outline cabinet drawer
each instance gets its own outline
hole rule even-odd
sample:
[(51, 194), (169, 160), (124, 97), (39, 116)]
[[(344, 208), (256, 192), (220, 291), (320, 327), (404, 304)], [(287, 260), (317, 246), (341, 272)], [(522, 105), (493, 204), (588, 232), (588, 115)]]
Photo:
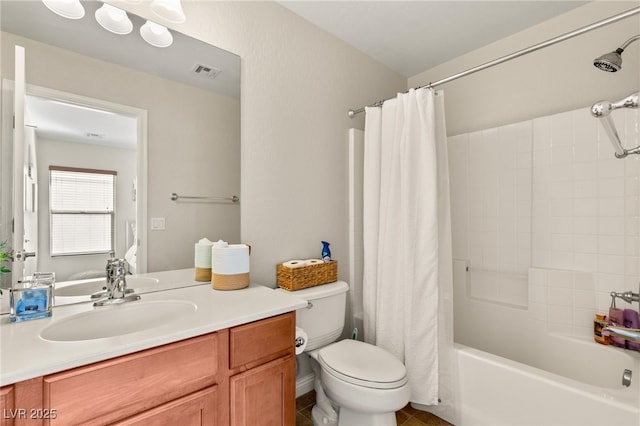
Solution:
[(210, 386), (216, 383), (219, 349), (218, 334), (213, 333), (86, 366), (44, 377), (44, 406), (56, 410), (57, 417), (49, 422), (55, 425), (72, 425), (77, 424), (88, 425), (109, 424)]
[(250, 365), (255, 366), (280, 356), (294, 353), (295, 327), (295, 311), (282, 315), (243, 325), (230, 329), (230, 369)]
[(169, 425), (192, 426), (216, 426), (217, 386), (213, 386), (162, 405), (112, 425), (113, 426), (160, 426)]

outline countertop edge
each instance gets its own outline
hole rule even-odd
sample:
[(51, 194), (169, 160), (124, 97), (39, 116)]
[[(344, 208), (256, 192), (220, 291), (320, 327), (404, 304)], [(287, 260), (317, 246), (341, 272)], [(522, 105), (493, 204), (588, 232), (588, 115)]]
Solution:
[[(193, 293), (188, 289), (167, 290), (165, 294), (155, 293), (145, 297), (151, 300), (165, 298), (198, 298), (201, 293), (210, 294), (212, 300), (222, 299), (219, 305), (203, 303), (198, 309), (202, 311), (197, 317), (181, 322), (115, 337), (90, 341), (56, 342), (49, 342), (41, 338), (37, 332), (53, 321), (46, 319), (14, 324), (1, 323), (3, 331), (11, 330), (7, 336), (2, 336), (2, 358), (10, 357), (1, 361), (0, 386), (8, 386), (18, 382), (98, 362), (191, 338), (297, 310), (306, 306), (307, 302), (293, 296), (285, 296), (263, 291), (272, 289), (260, 286), (255, 287), (263, 287), (242, 294), (242, 290), (231, 292), (207, 293), (203, 290), (198, 290)], [(21, 325), (26, 333), (31, 333), (23, 341), (18, 333), (13, 333)], [(8, 349), (4, 346), (13, 344), (25, 346), (23, 354), (14, 348)], [(54, 320), (69, 315), (54, 313)], [(224, 305), (231, 305), (235, 308), (223, 312)], [(39, 356), (27, 353), (30, 349), (39, 352)], [(48, 358), (47, 348), (53, 355)], [(228, 303), (228, 299), (232, 299), (235, 304)], [(68, 308), (74, 312), (80, 308)], [(14, 327), (13, 331), (7, 327)]]
[(67, 370), (118, 357), (196, 337), (244, 324), (291, 312), (307, 305), (306, 304), (297, 304), (292, 307), (272, 311), (265, 315), (254, 319), (231, 321), (227, 324), (205, 327), (193, 330), (179, 332), (130, 344), (124, 346), (120, 346), (112, 351), (69, 360), (61, 363), (49, 364), (44, 368), (21, 371), (11, 374), (0, 374), (0, 387), (9, 386), (18, 382)]

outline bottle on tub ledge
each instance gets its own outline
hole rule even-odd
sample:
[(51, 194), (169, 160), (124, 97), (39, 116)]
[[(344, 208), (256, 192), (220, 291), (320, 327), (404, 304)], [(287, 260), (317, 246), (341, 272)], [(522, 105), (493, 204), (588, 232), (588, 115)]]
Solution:
[[(632, 309), (623, 309), (623, 321), (624, 327), (632, 329), (636, 329), (640, 328), (640, 323), (639, 319), (638, 312)], [(626, 339), (626, 348), (631, 350), (640, 351), (640, 343), (633, 342)]]
[(594, 338), (595, 342), (605, 345), (610, 345), (610, 336), (606, 334), (603, 334), (603, 329), (608, 325), (606, 319), (606, 314), (595, 314), (594, 325)]
[(633, 309), (620, 309), (616, 307), (615, 302), (616, 295), (612, 293), (612, 300), (608, 318), (603, 314), (596, 313), (594, 321), (594, 340), (598, 343), (606, 345), (611, 345), (629, 350), (640, 351), (640, 321), (639, 312)]
[[(623, 310), (616, 307), (615, 300), (615, 296), (612, 295), (612, 301), (609, 310), (608, 325), (613, 326), (617, 326), (624, 327), (624, 319)], [(610, 338), (610, 344), (619, 347), (624, 348), (626, 347), (624, 338), (618, 337), (612, 335)]]

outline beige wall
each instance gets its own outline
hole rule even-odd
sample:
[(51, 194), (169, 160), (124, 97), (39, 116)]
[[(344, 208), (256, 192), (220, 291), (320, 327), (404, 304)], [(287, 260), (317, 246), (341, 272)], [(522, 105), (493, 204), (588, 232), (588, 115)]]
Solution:
[[(262, 284), (275, 285), (275, 268), (277, 263), (293, 258), (320, 257), (322, 239), (331, 242), (333, 257), (339, 261), (339, 277), (346, 280), (348, 276), (348, 221), (347, 198), (348, 127), (363, 127), (363, 116), (354, 121), (347, 117), (347, 111), (404, 90), (406, 79), (273, 2), (199, 1), (182, 1), (188, 22), (174, 27), (185, 33), (240, 55), (242, 59), (242, 218), (241, 223), (242, 241), (252, 245), (251, 266), (252, 279)], [(149, 18), (151, 14), (141, 6), (120, 4)]]
[[(612, 51), (633, 35), (640, 33), (640, 16), (637, 15), (508, 62), (441, 86), (445, 93), (446, 117), (449, 136), (521, 121), (587, 106), (604, 99), (617, 100), (640, 88), (640, 42), (632, 43), (623, 54), (623, 69), (616, 73), (605, 73), (592, 66), (593, 59), (606, 52)], [(638, 1), (615, 2), (611, 1), (594, 1), (543, 23), (409, 78), (408, 88), (427, 84), (582, 27), (638, 6)]]
[(27, 81), (30, 84), (148, 110), (148, 201), (147, 218), (165, 217), (166, 231), (148, 231), (148, 271), (157, 271), (193, 267), (194, 242), (203, 237), (240, 241), (240, 206), (205, 203), (176, 203), (170, 200), (170, 194), (174, 192), (184, 195), (240, 194), (240, 117), (238, 100), (101, 61), (2, 32), (2, 77), (11, 79), (13, 75), (13, 44), (18, 43), (26, 47)]

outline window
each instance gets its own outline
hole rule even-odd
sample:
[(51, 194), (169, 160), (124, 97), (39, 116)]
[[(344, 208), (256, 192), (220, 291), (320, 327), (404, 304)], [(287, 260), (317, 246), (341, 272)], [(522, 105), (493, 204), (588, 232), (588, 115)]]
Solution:
[(54, 166), (50, 166), (50, 188), (49, 195), (50, 217), (50, 240), (51, 256), (103, 253), (113, 252), (113, 245), (115, 206), (115, 184), (117, 172), (113, 171), (84, 169)]

